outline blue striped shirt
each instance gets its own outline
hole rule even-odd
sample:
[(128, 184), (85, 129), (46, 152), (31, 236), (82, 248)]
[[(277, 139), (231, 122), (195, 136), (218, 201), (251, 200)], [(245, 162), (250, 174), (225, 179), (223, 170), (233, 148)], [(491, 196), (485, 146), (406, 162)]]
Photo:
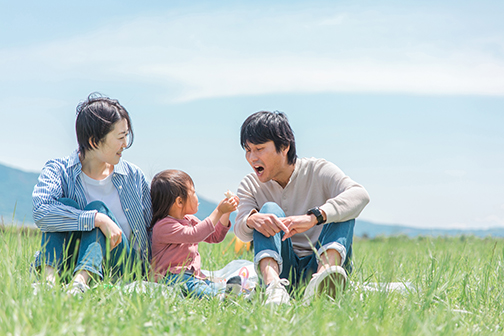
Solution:
[[(87, 203), (82, 183), (79, 177), (82, 167), (77, 151), (74, 151), (70, 156), (63, 158), (48, 161), (42, 170), (38, 182), (33, 191), (33, 215), (35, 223), (42, 232), (79, 231), (89, 231), (95, 228), (94, 221), (97, 210), (85, 211), (66, 206), (59, 202), (59, 198), (69, 198), (75, 200), (82, 209)], [(146, 259), (150, 256), (150, 239), (148, 229), (152, 216), (150, 189), (143, 172), (136, 166), (121, 159), (114, 168), (112, 182), (118, 192), (122, 208), (131, 227), (132, 233), (130, 238), (131, 246), (138, 245), (142, 257)]]

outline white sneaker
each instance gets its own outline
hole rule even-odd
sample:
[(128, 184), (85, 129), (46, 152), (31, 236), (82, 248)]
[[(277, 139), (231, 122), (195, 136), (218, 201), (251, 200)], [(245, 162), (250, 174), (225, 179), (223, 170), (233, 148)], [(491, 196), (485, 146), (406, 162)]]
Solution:
[(303, 301), (304, 304), (309, 304), (315, 295), (316, 296), (321, 294), (325, 294), (335, 299), (337, 294), (345, 289), (347, 278), (346, 271), (340, 266), (332, 266), (319, 273), (313, 274), (312, 278), (309, 283), (305, 290)]
[(40, 282), (35, 282), (31, 284), (33, 290), (33, 294), (36, 295), (37, 295), (45, 289), (45, 290), (49, 290), (53, 288), (54, 288), (55, 284), (50, 281), (44, 281)]
[(81, 297), (86, 291), (90, 289), (91, 288), (87, 285), (83, 283), (78, 281), (74, 281), (71, 285), (69, 284), (67, 288), (68, 288), (67, 293), (70, 295), (77, 296)]
[(284, 286), (288, 286), (290, 282), (286, 279), (280, 279), (274, 280), (268, 285), (266, 289), (265, 294), (267, 298), (264, 304), (267, 305), (276, 305), (285, 304), (290, 305), (289, 300), (290, 302), (290, 296)]
[(237, 275), (238, 276), (234, 276), (227, 280), (225, 292), (226, 296), (230, 296), (230, 295), (234, 296), (238, 296), (241, 294), (242, 288), (242, 280), (241, 276)]

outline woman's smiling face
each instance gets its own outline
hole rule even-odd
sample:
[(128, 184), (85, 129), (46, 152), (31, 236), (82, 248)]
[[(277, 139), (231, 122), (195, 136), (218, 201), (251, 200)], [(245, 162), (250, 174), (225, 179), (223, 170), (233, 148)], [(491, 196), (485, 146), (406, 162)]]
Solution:
[(120, 159), (122, 155), (122, 151), (127, 147), (128, 143), (128, 135), (129, 131), (128, 124), (126, 119), (121, 119), (114, 124), (112, 129), (98, 145), (94, 150), (95, 157), (101, 161), (109, 164), (114, 165), (118, 164)]
[(290, 147), (287, 147), (278, 152), (273, 141), (269, 141), (261, 144), (254, 144), (247, 142), (245, 147), (246, 153), (246, 158), (248, 162), (254, 170), (259, 180), (264, 183), (270, 180), (274, 180), (284, 187), (288, 182), (292, 172), (292, 168), (287, 162), (287, 153)]

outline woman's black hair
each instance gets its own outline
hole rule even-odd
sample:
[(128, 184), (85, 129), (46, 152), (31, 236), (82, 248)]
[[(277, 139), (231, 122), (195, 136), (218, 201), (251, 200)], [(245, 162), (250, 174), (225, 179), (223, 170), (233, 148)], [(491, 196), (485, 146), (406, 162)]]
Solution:
[(150, 225), (149, 230), (151, 230), (158, 221), (168, 216), (170, 209), (175, 202), (177, 197), (181, 197), (183, 201), (187, 200), (189, 189), (190, 186), (194, 186), (193, 180), (191, 178), (187, 173), (179, 170), (165, 170), (155, 175), (151, 183), (151, 189), (150, 191), (151, 195), (153, 216)]
[(259, 111), (249, 116), (244, 122), (241, 127), (241, 134), (240, 139), (242, 148), (247, 149), (247, 143), (258, 144), (262, 144), (273, 140), (277, 152), (279, 153), (289, 145), (289, 150), (287, 154), (287, 161), (290, 165), (295, 164), (297, 158), (294, 134), (289, 124), (287, 117), (284, 113), (277, 111), (272, 112), (268, 111)]
[(127, 148), (131, 147), (134, 136), (130, 117), (127, 111), (118, 101), (107, 97), (95, 92), (90, 94), (86, 100), (78, 105), (76, 109), (77, 118), (76, 119), (76, 132), (80, 155), (84, 158), (87, 151), (96, 148), (99, 144), (113, 128), (115, 123), (123, 119), (127, 120), (129, 134), (128, 135), (129, 140)]

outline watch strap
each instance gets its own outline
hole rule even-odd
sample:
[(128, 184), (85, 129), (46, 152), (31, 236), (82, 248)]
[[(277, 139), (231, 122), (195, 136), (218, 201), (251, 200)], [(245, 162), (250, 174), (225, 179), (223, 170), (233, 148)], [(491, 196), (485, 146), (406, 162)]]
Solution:
[(324, 223), (325, 222), (322, 214), (319, 208), (317, 207), (311, 208), (313, 209), (308, 210), (307, 215), (313, 214), (317, 219), (317, 224), (315, 225), (320, 225)]

